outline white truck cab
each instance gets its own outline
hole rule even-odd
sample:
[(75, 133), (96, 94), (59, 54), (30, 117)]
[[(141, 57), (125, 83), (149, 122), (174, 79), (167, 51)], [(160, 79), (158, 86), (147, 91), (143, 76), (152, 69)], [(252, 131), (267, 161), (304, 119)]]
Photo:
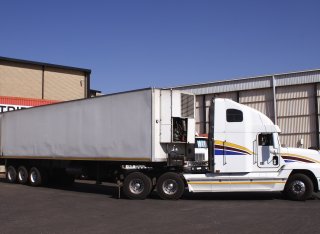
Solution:
[(187, 173), (183, 174), (188, 186), (189, 191), (194, 192), (198, 192), (267, 191), (284, 191), (289, 198), (295, 200), (305, 200), (311, 197), (312, 193), (319, 190), (320, 174), (320, 154), (317, 150), (312, 150), (289, 148), (281, 148), (278, 135), (281, 129), (276, 125), (265, 115), (254, 109), (227, 99), (214, 99), (210, 108), (210, 131), (208, 139), (208, 147), (209, 151), (208, 162), (208, 171), (204, 173)]

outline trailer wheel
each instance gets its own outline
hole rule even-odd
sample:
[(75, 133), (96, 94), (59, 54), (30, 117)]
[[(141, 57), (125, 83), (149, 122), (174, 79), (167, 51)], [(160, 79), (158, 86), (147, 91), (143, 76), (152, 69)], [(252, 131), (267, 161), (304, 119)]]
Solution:
[(44, 178), (44, 174), (40, 172), (40, 170), (38, 168), (34, 167), (33, 166), (30, 170), (29, 175), (29, 179), (31, 187), (32, 186), (39, 186), (43, 184)]
[(10, 166), (8, 168), (7, 166), (6, 173), (6, 178), (9, 183), (16, 183), (17, 181), (17, 172), (15, 168), (16, 167)]
[(291, 176), (290, 176), (286, 184), (284, 192), (285, 192), (286, 197), (287, 197), (292, 200), (299, 201), (304, 201), (310, 198), (311, 198), (314, 188), (313, 184), (310, 178), (307, 176), (303, 174), (295, 174)]
[(27, 184), (28, 180), (28, 171), (25, 166), (20, 166), (18, 169), (18, 174), (17, 178), (19, 183), (22, 184)]
[(123, 191), (126, 196), (132, 199), (145, 199), (150, 193), (152, 189), (152, 183), (150, 178), (146, 175), (140, 172), (133, 172), (128, 175), (124, 180), (123, 187)]
[(172, 172), (168, 172), (164, 174), (158, 179), (156, 187), (158, 195), (163, 199), (173, 200), (177, 200), (178, 199), (183, 195), (185, 187), (184, 182), (182, 178), (179, 174)]

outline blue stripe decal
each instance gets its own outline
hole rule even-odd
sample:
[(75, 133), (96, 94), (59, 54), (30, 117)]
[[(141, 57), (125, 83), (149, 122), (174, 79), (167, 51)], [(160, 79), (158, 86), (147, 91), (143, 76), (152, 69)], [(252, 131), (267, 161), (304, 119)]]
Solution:
[(297, 161), (291, 160), (284, 159), (286, 160), (283, 160), (287, 163), (295, 162)]
[(215, 155), (247, 155), (244, 153), (242, 153), (228, 150), (216, 149), (215, 150)]

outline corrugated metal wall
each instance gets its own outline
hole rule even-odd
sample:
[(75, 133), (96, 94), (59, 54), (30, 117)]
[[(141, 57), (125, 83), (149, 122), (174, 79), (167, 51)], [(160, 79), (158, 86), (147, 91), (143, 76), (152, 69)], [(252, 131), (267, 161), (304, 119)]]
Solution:
[[(320, 85), (310, 84), (303, 85), (295, 85), (279, 87), (276, 88), (276, 95), (277, 117), (278, 124), (282, 131), (281, 136), (281, 141), (284, 146), (299, 147), (307, 148), (312, 147), (316, 147), (318, 144), (317, 121), (320, 121)], [(257, 89), (234, 92), (220, 93), (205, 95), (197, 95), (196, 113), (197, 131), (199, 133), (208, 133), (209, 107), (213, 97), (227, 98), (249, 106), (260, 111), (268, 116), (271, 120), (275, 122), (274, 104), (273, 97), (273, 88), (266, 88), (264, 89)], [(318, 106), (315, 105), (317, 100)]]
[(202, 96), (196, 96), (196, 108), (195, 112), (196, 126), (196, 132), (199, 133), (204, 133), (206, 132), (205, 127), (205, 120), (203, 112), (204, 107), (203, 104), (203, 98), (204, 96), (200, 95)]
[(317, 127), (316, 131), (317, 141), (318, 144), (316, 145), (320, 146), (320, 133), (319, 129), (320, 123), (320, 83), (316, 83), (318, 84), (315, 84), (316, 88), (316, 98), (315, 96), (317, 104), (316, 107), (316, 116), (315, 114), (316, 118), (317, 122), (315, 123), (319, 124), (315, 127)]
[(261, 89), (255, 90), (241, 91), (239, 94), (239, 103), (244, 104), (258, 110), (263, 113), (265, 114), (274, 121), (275, 120), (274, 115), (273, 93), (273, 90), (270, 88), (268, 89)]
[(277, 86), (282, 86), (295, 85), (312, 83), (316, 83), (320, 81), (320, 72), (319, 70), (316, 70), (312, 71), (308, 71), (292, 73), (286, 74), (276, 75), (277, 82)]
[(175, 87), (175, 89), (183, 90), (195, 93), (197, 96), (197, 129), (199, 133), (207, 133), (208, 127), (208, 113), (210, 102), (213, 96), (224, 98), (228, 98), (256, 109), (267, 115), (271, 120), (276, 121), (282, 130), (281, 137), (282, 143), (287, 146), (308, 148), (311, 147), (320, 147), (319, 137), (320, 138), (319, 128), (320, 118), (320, 70), (306, 71), (272, 75), (232, 80), (220, 81), (208, 83)]
[(267, 76), (263, 77), (259, 77), (252, 79), (253, 78), (235, 80), (229, 81), (223, 81), (219, 82), (188, 86), (174, 88), (176, 89), (180, 89), (189, 92), (191, 92), (197, 95), (219, 93), (231, 92), (237, 90), (259, 89), (262, 88), (271, 87), (272, 85), (272, 76)]
[[(316, 125), (316, 115), (315, 92), (315, 87), (312, 83), (311, 85), (287, 86), (282, 87), (278, 87), (276, 93), (277, 104), (278, 124), (282, 130), (281, 137), (281, 141), (288, 146), (301, 147), (311, 147), (317, 146)], [(301, 143), (301, 138), (303, 140)]]

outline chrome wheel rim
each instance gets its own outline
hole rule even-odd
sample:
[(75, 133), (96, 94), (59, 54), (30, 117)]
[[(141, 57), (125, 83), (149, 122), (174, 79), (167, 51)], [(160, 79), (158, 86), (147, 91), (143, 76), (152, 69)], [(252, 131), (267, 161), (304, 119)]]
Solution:
[(144, 183), (142, 179), (134, 179), (130, 181), (129, 185), (129, 189), (131, 193), (136, 194), (141, 194), (144, 190)]
[(33, 171), (32, 171), (30, 175), (30, 179), (32, 183), (35, 183), (37, 181), (38, 177), (37, 173)]
[(172, 195), (176, 193), (178, 189), (178, 185), (176, 181), (172, 179), (168, 179), (164, 181), (162, 187), (164, 193), (168, 195)]
[(26, 175), (25, 171), (21, 170), (19, 170), (18, 176), (20, 181), (25, 181), (26, 179)]
[(299, 180), (295, 180), (297, 181), (293, 181), (291, 188), (292, 192), (296, 195), (300, 195), (305, 193), (306, 189), (306, 188), (305, 184), (301, 181)]
[(13, 170), (9, 169), (8, 172), (8, 178), (9, 180), (13, 180), (14, 176), (14, 174)]

